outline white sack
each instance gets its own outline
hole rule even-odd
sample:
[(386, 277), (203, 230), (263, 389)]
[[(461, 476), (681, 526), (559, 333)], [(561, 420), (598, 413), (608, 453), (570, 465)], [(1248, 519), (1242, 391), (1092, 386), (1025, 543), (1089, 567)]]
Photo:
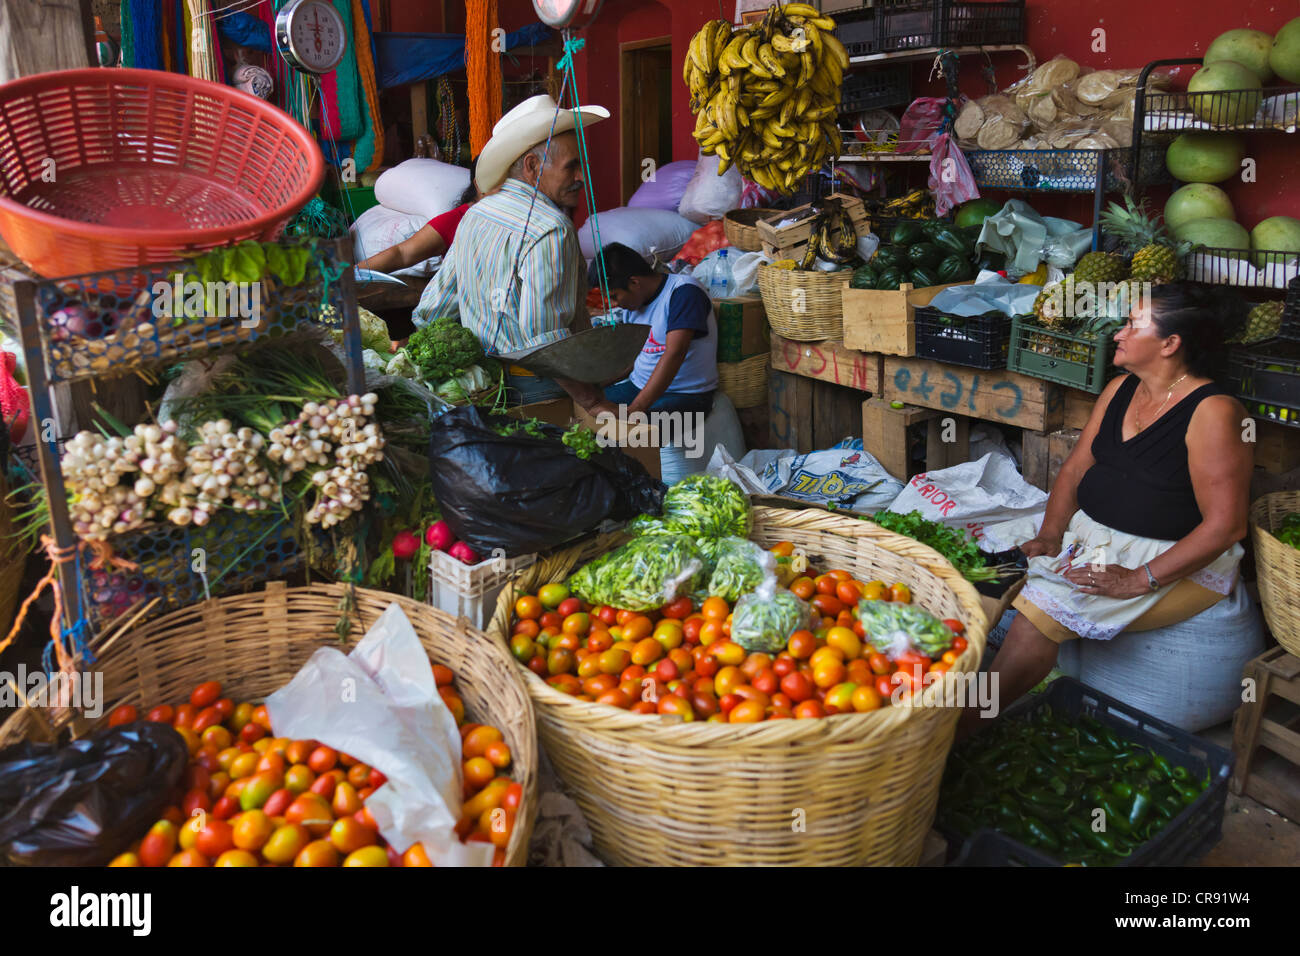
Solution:
[(378, 202), (389, 209), (421, 216), (424, 222), (460, 206), (462, 196), (470, 184), (469, 169), (426, 158), (412, 158), (382, 173), (375, 182), (375, 195)]

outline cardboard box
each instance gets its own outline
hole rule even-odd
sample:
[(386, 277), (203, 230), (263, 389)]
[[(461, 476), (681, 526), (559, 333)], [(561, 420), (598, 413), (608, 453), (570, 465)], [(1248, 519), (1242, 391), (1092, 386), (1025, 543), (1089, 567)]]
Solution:
[(571, 398), (565, 397), (518, 406), (507, 409), (507, 414), (522, 420), (532, 418), (561, 427), (567, 427), (573, 420), (574, 405)]
[[(619, 449), (640, 463), (652, 477), (660, 478), (661, 470), (658, 443), (658, 436), (653, 433), (649, 425), (645, 425), (629, 430), (622, 426), (618, 438)], [(580, 407), (575, 405), (574, 412), (576, 419), (599, 436), (601, 432), (602, 427), (593, 416)]]
[(718, 332), (717, 362), (737, 362), (770, 351), (769, 334), (765, 310), (760, 296), (742, 296), (713, 300)]
[(897, 291), (853, 289), (846, 282), (842, 292), (844, 345), (850, 349), (906, 357), (915, 356), (915, 308), (928, 305), (942, 291), (954, 285), (964, 285), (970, 282), (916, 288), (905, 282)]

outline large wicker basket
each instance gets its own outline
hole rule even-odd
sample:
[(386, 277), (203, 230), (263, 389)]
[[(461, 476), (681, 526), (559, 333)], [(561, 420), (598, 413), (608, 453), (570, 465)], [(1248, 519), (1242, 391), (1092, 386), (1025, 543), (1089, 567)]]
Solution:
[(843, 311), (841, 291), (845, 276), (838, 272), (832, 273), (808, 270), (783, 269), (764, 264), (759, 266), (758, 281), (766, 315), (772, 330), (782, 337), (796, 341), (821, 341), (841, 338), (843, 333)]
[(720, 389), (727, 395), (738, 410), (768, 404), (768, 368), (770, 355), (761, 354), (736, 362), (721, 362), (717, 364)]
[[(194, 685), (209, 678), (222, 680), (225, 693), (236, 700), (260, 700), (286, 683), (320, 646), (341, 647), (334, 632), (346, 586), (337, 584), (290, 588), (276, 581), (259, 592), (211, 600), (175, 611), (105, 642), (94, 667), (104, 675), (104, 713), (125, 702), (144, 707), (186, 699)], [(432, 659), (451, 668), (468, 717), (498, 727), (513, 754), (510, 776), (524, 785), (524, 800), (506, 854), (506, 865), (524, 866), (536, 811), (538, 757), (532, 705), (510, 657), (504, 646), (447, 614), (403, 596), (359, 588), (355, 591), (357, 619), (350, 638), (357, 642), (392, 602), (402, 607)], [(25, 707), (0, 725), (0, 748), (41, 732), (43, 716)]]
[(1287, 515), (1300, 511), (1300, 491), (1285, 491), (1264, 495), (1252, 504), (1250, 516), (1252, 541), (1254, 545), (1258, 588), (1265, 618), (1274, 637), (1289, 653), (1300, 656), (1300, 551), (1280, 541), (1274, 533)]
[[(788, 539), (818, 567), (847, 569), (862, 578), (904, 582), (912, 588), (916, 601), (940, 616), (963, 620), (969, 644), (954, 670), (926, 691), (920, 707), (901, 706), (814, 720), (784, 720), (745, 725), (680, 721), (669, 717), (638, 714), (568, 696), (526, 671), (525, 680), (537, 713), (540, 738), (559, 775), (587, 818), (598, 851), (608, 862), (623, 865), (916, 865), (934, 816), (940, 782), (958, 715), (956, 707), (941, 707), (943, 687), (956, 685), (958, 672), (976, 671), (985, 645), (986, 624), (976, 591), (943, 558), (927, 547), (863, 521), (818, 510), (800, 511), (755, 507), (753, 539), (766, 546)], [(619, 539), (611, 536), (542, 561), (524, 573), (516, 585), (528, 590), (565, 577), (576, 565), (612, 547)], [(499, 600), (488, 634), (502, 641), (510, 628), (512, 595), (508, 589)]]
[(736, 209), (728, 212), (723, 216), (724, 233), (730, 245), (740, 251), (749, 252), (762, 251), (762, 241), (755, 223), (772, 214), (774, 210), (763, 208), (752, 208), (750, 209)]

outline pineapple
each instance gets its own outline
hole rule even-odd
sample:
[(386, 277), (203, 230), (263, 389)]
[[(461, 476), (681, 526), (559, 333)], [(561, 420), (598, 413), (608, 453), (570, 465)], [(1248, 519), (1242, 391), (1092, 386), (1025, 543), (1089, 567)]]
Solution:
[(1145, 199), (1136, 204), (1131, 196), (1125, 196), (1125, 207), (1112, 202), (1101, 216), (1102, 223), (1108, 233), (1120, 241), (1128, 254), (1132, 256), (1130, 279), (1138, 282), (1160, 284), (1181, 278), (1181, 260), (1191, 248), (1191, 243), (1178, 243), (1170, 237), (1166, 228), (1149, 213)]
[(1079, 260), (1072, 275), (1075, 280), (1094, 284), (1119, 282), (1128, 277), (1128, 270), (1124, 257), (1115, 253), (1099, 252), (1089, 252)]
[(1250, 312), (1242, 332), (1228, 341), (1234, 344), (1251, 344), (1277, 336), (1282, 324), (1284, 305), (1282, 301), (1271, 301), (1254, 306)]

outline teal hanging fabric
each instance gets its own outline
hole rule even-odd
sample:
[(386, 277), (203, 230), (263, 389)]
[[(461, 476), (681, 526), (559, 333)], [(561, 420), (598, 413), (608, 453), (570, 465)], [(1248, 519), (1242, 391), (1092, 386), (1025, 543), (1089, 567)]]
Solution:
[(351, 0), (333, 0), (333, 4), (343, 19), (346, 42), (344, 57), (334, 72), (337, 86), (337, 116), (339, 133), (338, 138), (348, 140), (357, 140), (370, 129), (364, 117), (363, 97), (358, 71), (353, 39), (355, 34)]

